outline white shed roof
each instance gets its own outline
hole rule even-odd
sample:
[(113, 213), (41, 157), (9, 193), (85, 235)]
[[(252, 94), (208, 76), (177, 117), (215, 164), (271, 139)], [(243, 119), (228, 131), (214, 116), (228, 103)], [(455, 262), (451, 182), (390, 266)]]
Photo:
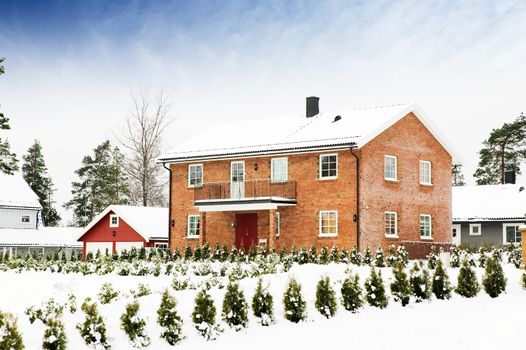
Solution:
[(16, 173), (13, 175), (8, 175), (0, 172), (0, 206), (9, 207), (19, 207), (41, 209), (41, 206), (38, 197), (25, 181), (20, 173)]
[(526, 185), (512, 184), (504, 185), (463, 186), (453, 187), (452, 196), (452, 213), (453, 221), (465, 221), (498, 220), (525, 219), (526, 215)]
[(30, 246), (53, 247), (82, 247), (82, 243), (77, 241), (78, 238), (82, 230), (81, 228), (65, 227), (44, 227), (37, 229), (0, 229), (0, 246)]
[(77, 238), (79, 238), (87, 232), (106, 215), (110, 212), (113, 212), (121, 218), (147, 241), (148, 241), (152, 238), (159, 238), (168, 239), (168, 225), (169, 215), (168, 208), (131, 206), (123, 205), (111, 205), (98, 215), (82, 230), (82, 234)]
[[(168, 162), (187, 161), (218, 157), (266, 153), (277, 153), (289, 150), (351, 146), (361, 147), (406, 115), (413, 112), (452, 156), (458, 162), (458, 157), (450, 145), (426, 116), (417, 104), (398, 104), (392, 105), (364, 108), (357, 108), (331, 113), (321, 113), (311, 118), (300, 117), (292, 118), (278, 118), (224, 124), (204, 130), (186, 142), (182, 143), (159, 158), (159, 162)], [(335, 122), (335, 116), (341, 116), (339, 120)]]

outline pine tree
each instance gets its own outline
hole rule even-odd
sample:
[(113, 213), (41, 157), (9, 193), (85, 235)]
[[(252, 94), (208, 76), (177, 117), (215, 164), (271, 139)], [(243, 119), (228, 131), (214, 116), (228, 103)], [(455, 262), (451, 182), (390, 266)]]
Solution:
[(32, 146), (28, 149), (27, 154), (23, 156), (22, 174), (25, 180), (38, 197), (42, 208), (42, 217), (46, 226), (56, 226), (60, 221), (60, 217), (57, 211), (53, 206), (52, 196), (54, 191), (53, 183), (48, 173), (42, 152), (42, 148), (38, 140), (35, 140)]
[(150, 339), (145, 330), (146, 322), (144, 319), (139, 316), (139, 312), (140, 306), (137, 300), (126, 305), (125, 312), (121, 315), (120, 320), (121, 328), (127, 335), (130, 342), (132, 346), (137, 348), (142, 347), (147, 347), (150, 343)]
[(344, 308), (349, 311), (356, 313), (359, 308), (363, 305), (362, 294), (362, 289), (359, 283), (359, 275), (355, 274), (354, 276), (350, 276), (345, 279), (342, 285), (341, 290), (342, 299), (341, 301)]
[(377, 248), (375, 255), (375, 266), (378, 267), (385, 267), (385, 262), (383, 250), (381, 248)]
[(285, 318), (290, 321), (296, 323), (305, 320), (307, 316), (306, 311), (306, 304), (301, 293), (301, 285), (293, 278), (291, 278), (288, 283), (286, 290), (284, 294), (283, 301), (285, 314)]
[(350, 262), (355, 265), (361, 265), (362, 261), (362, 259), (361, 255), (356, 246), (353, 246), (352, 250), (351, 248), (350, 258)]
[(76, 327), (79, 331), (86, 344), (96, 349), (110, 349), (106, 335), (106, 328), (104, 320), (98, 311), (96, 302), (91, 302), (90, 298), (87, 298), (81, 306), (81, 310), (87, 315), (83, 323), (79, 323)]
[(460, 257), (460, 253), (459, 249), (454, 246), (453, 245), (450, 249), (450, 267), (455, 268), (461, 267), (460, 266), (461, 259)]
[(318, 259), (318, 253), (316, 247), (313, 245), (312, 245), (309, 250), (309, 262), (312, 263), (317, 263)]
[(410, 301), (411, 289), (411, 285), (407, 275), (404, 270), (402, 263), (397, 263), (393, 269), (394, 279), (390, 286), (391, 292), (393, 296), (395, 301), (399, 301), (402, 305), (402, 306), (406, 306)]
[(386, 258), (386, 262), (388, 267), (394, 267), (398, 261), (398, 255), (393, 244), (391, 244), (388, 249), (388, 253)]
[(478, 283), (475, 271), (473, 269), (466, 260), (464, 260), (460, 269), (457, 281), (457, 286), (455, 291), (460, 295), (467, 298), (475, 297), (480, 289), (479, 283)]
[(403, 264), (404, 267), (407, 266), (409, 259), (409, 255), (407, 251), (403, 245), (399, 245), (397, 248), (397, 253), (398, 261)]
[(262, 280), (263, 279), (259, 278), (255, 293), (252, 300), (252, 308), (254, 315), (258, 320), (261, 325), (265, 326), (269, 326), (273, 321), (273, 299), (272, 295), (268, 292), (268, 288), (264, 288), (262, 284)]
[(349, 263), (350, 261), (349, 257), (350, 257), (349, 253), (346, 248), (342, 248), (340, 252), (340, 256), (339, 258), (340, 262), (345, 263)]
[(329, 261), (329, 253), (328, 249), (326, 245), (323, 245), (320, 251), (318, 258), (318, 263), (321, 264), (327, 264)]
[(448, 276), (446, 272), (443, 267), (442, 260), (438, 259), (435, 270), (433, 275), (432, 286), (432, 290), (435, 295), (437, 299), (449, 299), (451, 296), (451, 287)]
[(243, 292), (239, 287), (240, 286), (236, 283), (231, 282), (227, 285), (227, 289), (224, 298), (222, 308), (222, 317), (226, 324), (235, 329), (238, 330), (245, 328), (248, 322), (247, 311), (248, 306)]
[(162, 328), (161, 337), (167, 341), (167, 343), (173, 346), (174, 345), (184, 338), (182, 331), (182, 327), (183, 323), (181, 318), (178, 314), (176, 308), (176, 301), (174, 297), (169, 294), (168, 290), (165, 290), (162, 296), (161, 304), (157, 312), (157, 321), (160, 327)]
[[(11, 152), (10, 145), (7, 139), (3, 140), (0, 136), (0, 173), (11, 175), (19, 169), (18, 162), (16, 154)], [(9, 119), (0, 111), (0, 130), (10, 130)], [(2, 64), (5, 59), (0, 56), (0, 76), (4, 74), (5, 72), (4, 66)]]
[(309, 261), (309, 256), (308, 251), (304, 248), (302, 247), (299, 253), (299, 259), (298, 263), (301, 264), (307, 264)]
[(436, 252), (436, 248), (433, 244), (433, 246), (431, 246), (431, 250), (430, 255), (429, 253), (427, 257), (428, 261), (428, 268), (432, 270), (436, 268), (439, 257)]
[(451, 174), (452, 172), (452, 185), (455, 186), (464, 186), (465, 184), (464, 177), (462, 169), (463, 164), (453, 164)]
[(79, 181), (72, 182), (72, 189), (71, 193), (73, 198), (65, 204), (65, 208), (72, 208), (76, 224), (80, 226), (86, 226), (97, 214), (101, 212), (110, 204), (128, 204), (129, 192), (127, 179), (122, 166), (122, 159), (123, 157), (118, 148), (113, 148), (109, 141), (106, 141), (94, 149), (93, 154), (84, 157), (80, 168), (75, 171)]
[(337, 246), (334, 244), (331, 249), (329, 256), (329, 261), (332, 262), (339, 262), (339, 254)]
[(363, 264), (370, 266), (372, 262), (372, 254), (369, 247), (367, 247), (364, 253), (363, 258)]
[(371, 269), (369, 278), (365, 282), (366, 299), (368, 303), (372, 306), (382, 309), (388, 306), (388, 300), (386, 295), (382, 277), (381, 275), (381, 271), (376, 272), (376, 270), (373, 266)]
[(337, 305), (335, 293), (334, 289), (331, 286), (329, 277), (322, 277), (317, 284), (315, 304), (316, 309), (324, 316), (327, 318), (333, 317), (336, 313)]
[(12, 318), (11, 315), (0, 312), (0, 349), (13, 350), (20, 350), (24, 349), (23, 339), (18, 329), (16, 320)]
[(198, 294), (195, 300), (195, 304), (194, 309), (192, 315), (192, 319), (195, 327), (202, 336), (209, 340), (214, 338), (214, 332), (213, 332), (216, 316), (216, 309), (212, 298), (208, 292), (206, 288), (203, 288)]
[(42, 345), (42, 348), (48, 350), (66, 350), (67, 346), (67, 338), (63, 322), (57, 318), (48, 318), (45, 323), (47, 328), (46, 328)]
[(414, 296), (417, 303), (430, 298), (432, 293), (432, 287), (430, 278), (428, 270), (424, 268), (422, 270), (416, 262), (410, 270), (410, 277), (411, 291)]
[(486, 264), (485, 273), (482, 280), (482, 284), (486, 292), (490, 297), (494, 298), (498, 296), (505, 291), (507, 282), (501, 265), (496, 259), (492, 258), (488, 258)]

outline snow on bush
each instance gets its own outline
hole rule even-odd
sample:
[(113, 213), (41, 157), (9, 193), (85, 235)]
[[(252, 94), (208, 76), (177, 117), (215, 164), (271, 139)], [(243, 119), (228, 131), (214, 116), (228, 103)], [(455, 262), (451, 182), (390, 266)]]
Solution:
[(404, 269), (404, 265), (400, 262), (398, 262), (393, 269), (394, 281), (390, 284), (391, 293), (395, 301), (399, 302), (403, 305), (401, 306), (405, 306), (409, 303), (411, 294), (411, 285), (407, 275)]
[(22, 337), (18, 329), (16, 320), (10, 314), (4, 313), (0, 311), (0, 349), (4, 350), (19, 350), (24, 349), (24, 345)]
[(252, 299), (252, 308), (254, 316), (258, 319), (258, 323), (264, 326), (268, 326), (273, 323), (274, 318), (273, 311), (273, 299), (272, 295), (268, 292), (268, 287), (263, 287), (261, 278), (259, 277), (255, 293)]
[(236, 330), (240, 330), (246, 327), (248, 322), (247, 311), (248, 306), (243, 292), (239, 287), (239, 284), (231, 282), (227, 286), (226, 292), (223, 300), (222, 311), (222, 317), (225, 323)]
[(216, 308), (212, 298), (208, 292), (207, 288), (203, 288), (198, 294), (195, 300), (194, 309), (192, 315), (192, 319), (194, 326), (201, 336), (208, 340), (216, 339), (219, 334), (222, 330), (218, 325), (215, 325), (216, 313)]
[(341, 297), (342, 306), (347, 310), (356, 313), (363, 304), (362, 295), (362, 289), (359, 282), (359, 274), (351, 275), (346, 278), (342, 284), (341, 288), (341, 292), (342, 298)]
[(161, 304), (157, 312), (157, 323), (161, 326), (162, 330), (161, 334), (161, 338), (165, 339), (167, 343), (173, 346), (184, 338), (182, 331), (182, 327), (183, 323), (181, 318), (178, 314), (176, 308), (176, 301), (174, 297), (169, 294), (168, 290), (165, 290), (162, 296)]
[(327, 318), (333, 317), (336, 313), (337, 305), (335, 292), (331, 285), (329, 277), (325, 276), (320, 279), (317, 285), (316, 292), (315, 307), (321, 314)]
[(99, 314), (96, 302), (91, 302), (91, 298), (87, 298), (81, 306), (81, 310), (86, 314), (84, 322), (76, 325), (76, 327), (79, 331), (81, 336), (89, 347), (96, 350), (105, 350), (110, 348), (106, 335), (106, 328), (105, 323), (101, 315)]
[(134, 302), (127, 304), (125, 308), (125, 312), (121, 315), (120, 320), (121, 328), (127, 335), (131, 345), (136, 348), (145, 347), (150, 344), (150, 337), (146, 333), (145, 327), (146, 323), (144, 318), (140, 317), (139, 312), (140, 307), (139, 303), (136, 299)]
[(292, 276), (288, 282), (286, 290), (283, 297), (283, 302), (285, 314), (284, 315), (286, 319), (294, 323), (297, 323), (305, 320), (307, 316), (306, 309), (306, 303), (303, 298), (301, 291), (301, 286)]
[(139, 283), (137, 290), (130, 290), (130, 294), (134, 297), (137, 298), (149, 295), (152, 293), (150, 288), (146, 285), (142, 283)]
[(375, 266), (378, 267), (385, 267), (385, 263), (384, 254), (382, 248), (378, 247), (375, 254)]
[(42, 348), (48, 350), (65, 350), (67, 347), (67, 337), (65, 331), (63, 322), (57, 318), (49, 318), (46, 322), (46, 328), (42, 345)]
[(480, 289), (476, 274), (472, 267), (470, 265), (467, 260), (464, 260), (460, 269), (457, 281), (457, 286), (455, 290), (458, 294), (464, 297), (469, 298), (475, 297), (478, 293)]
[(507, 282), (500, 262), (493, 258), (488, 258), (486, 264), (485, 273), (483, 277), (482, 282), (484, 289), (488, 295), (493, 298), (498, 296), (505, 291)]
[(98, 297), (102, 305), (103, 304), (108, 304), (112, 302), (113, 300), (117, 299), (119, 295), (118, 291), (114, 290), (112, 284), (109, 282), (103, 284), (99, 293), (98, 292)]
[(451, 290), (452, 288), (450, 284), (448, 275), (443, 267), (443, 262), (438, 258), (433, 276), (432, 285), (432, 290), (437, 299), (449, 299), (451, 296)]
[[(361, 254), (358, 250), (356, 246), (353, 246), (352, 250), (351, 248), (350, 258), (350, 262), (355, 265), (359, 265), (358, 266), (362, 264), (362, 258)], [(370, 251), (368, 247), (367, 250), (368, 251), (370, 255)], [(368, 265), (370, 263), (370, 259), (369, 261)]]
[(382, 309), (388, 306), (388, 300), (386, 295), (382, 277), (381, 275), (381, 271), (376, 272), (376, 268), (371, 267), (370, 275), (365, 282), (366, 299), (368, 303), (372, 306)]
[(429, 272), (425, 267), (421, 268), (419, 264), (415, 262), (412, 267), (410, 271), (410, 279), (411, 291), (417, 303), (430, 298), (432, 293), (432, 287)]

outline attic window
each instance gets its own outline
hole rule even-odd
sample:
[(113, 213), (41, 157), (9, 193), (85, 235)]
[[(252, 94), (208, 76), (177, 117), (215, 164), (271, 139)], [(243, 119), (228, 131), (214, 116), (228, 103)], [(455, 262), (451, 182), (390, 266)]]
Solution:
[(109, 227), (119, 227), (119, 217), (117, 215), (113, 214), (111, 215), (110, 216), (110, 222)]
[(21, 223), (30, 223), (30, 216), (28, 215), (22, 215), (21, 218)]

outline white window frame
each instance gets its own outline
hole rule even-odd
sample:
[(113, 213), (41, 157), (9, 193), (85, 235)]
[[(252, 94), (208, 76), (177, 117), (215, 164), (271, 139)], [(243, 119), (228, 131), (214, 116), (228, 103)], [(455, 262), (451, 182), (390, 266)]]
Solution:
[[(420, 238), (424, 240), (431, 240), (433, 239), (432, 230), (432, 215), (430, 214), (420, 214)], [(422, 235), (422, 219), (425, 218), (429, 218), (429, 236)]]
[[(21, 223), (26, 224), (32, 223), (31, 222), (31, 216), (29, 215), (22, 215), (21, 218)], [(27, 221), (24, 221), (25, 218), (27, 218)]]
[[(482, 234), (481, 224), (480, 223), (478, 224), (469, 224), (469, 235), (472, 236), (481, 236)], [(478, 227), (478, 233), (474, 233), (473, 230), (474, 227)]]
[[(338, 211), (336, 210), (324, 210), (319, 212), (319, 237), (337, 237), (338, 233), (339, 224)], [(335, 218), (336, 222), (335, 231), (334, 233), (322, 233), (323, 231), (323, 225), (322, 227), (323, 219), (323, 215), (325, 214), (335, 214)]]
[[(432, 185), (432, 166), (431, 161), (424, 160), (420, 160), (419, 163), (420, 183), (422, 185)], [(425, 181), (423, 171), (424, 170), (423, 167), (424, 165), (428, 165), (429, 167), (429, 177), (428, 181)]]
[[(287, 182), (288, 180), (288, 157), (280, 157), (278, 158), (272, 158), (271, 161), (271, 181), (272, 183), (276, 183)], [(285, 169), (284, 179), (275, 179), (274, 176), (274, 169), (275, 167), (274, 162), (277, 161), (284, 161), (285, 163), (284, 169)]]
[[(397, 178), (397, 156), (389, 155), (384, 155), (384, 179), (388, 181), (398, 181)], [(388, 177), (387, 174), (387, 160), (389, 159), (394, 159), (394, 177)]]
[[(115, 214), (110, 214), (109, 223), (109, 227), (110, 227), (114, 228), (119, 227), (119, 216)], [(116, 223), (114, 225), (113, 220), (114, 219), (116, 219)]]
[[(338, 177), (338, 169), (339, 165), (338, 154), (336, 153), (332, 153), (330, 154), (321, 154), (319, 157), (319, 180), (330, 180), (337, 179)], [(336, 174), (332, 176), (323, 176), (322, 173), (322, 162), (323, 158), (328, 157), (332, 157), (330, 156), (335, 156), (336, 160)]]
[(279, 212), (275, 212), (275, 217), (276, 233), (276, 237), (279, 237), (281, 232), (281, 213)]
[[(383, 217), (383, 225), (384, 233), (385, 237), (394, 238), (398, 238), (398, 219), (397, 212), (393, 211), (385, 211)], [(387, 233), (386, 218), (387, 215), (394, 215), (394, 223), (395, 221), (394, 229), (395, 233), (393, 234), (389, 234)]]
[[(525, 223), (503, 223), (503, 245), (507, 245), (511, 243), (512, 242), (507, 242), (507, 238), (506, 229), (508, 227), (518, 227), (522, 225), (526, 225)], [(515, 242), (512, 244), (516, 244), (519, 242)], [(521, 234), (520, 232), (519, 230), (519, 234)]]
[[(191, 239), (198, 239), (200, 236), (201, 227), (200, 220), (200, 215), (188, 215), (187, 220), (187, 233), (186, 238)], [(191, 234), (191, 230), (192, 220), (193, 218), (197, 218), (198, 220), (198, 225), (197, 234)]]
[[(204, 168), (203, 164), (189, 164), (188, 167), (188, 188), (197, 188), (202, 187), (203, 183), (204, 173)], [(200, 185), (196, 185), (191, 183), (192, 178), (191, 175), (192, 174), (191, 169), (194, 167), (199, 167), (201, 168), (201, 172)]]

